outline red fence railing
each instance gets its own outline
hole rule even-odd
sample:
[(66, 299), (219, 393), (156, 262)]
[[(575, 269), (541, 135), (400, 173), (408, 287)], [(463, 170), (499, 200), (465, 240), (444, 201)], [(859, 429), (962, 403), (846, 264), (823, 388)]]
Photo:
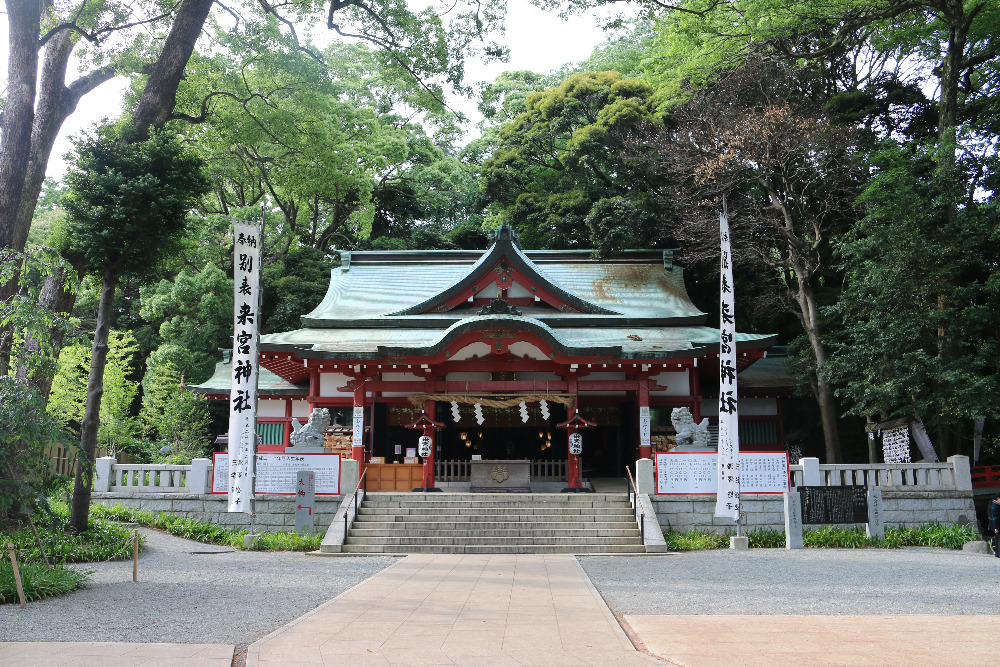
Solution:
[(979, 466), (971, 468), (971, 476), (973, 488), (977, 488), (1000, 487), (1000, 465), (992, 466)]

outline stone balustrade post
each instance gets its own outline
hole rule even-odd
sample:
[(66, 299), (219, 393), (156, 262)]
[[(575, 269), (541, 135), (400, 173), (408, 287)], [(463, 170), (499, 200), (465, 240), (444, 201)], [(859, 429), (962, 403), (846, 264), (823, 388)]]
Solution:
[(192, 459), (191, 468), (188, 472), (185, 484), (187, 491), (191, 493), (203, 494), (211, 491), (212, 460), (205, 458)]
[(359, 462), (355, 460), (341, 458), (341, 472), (340, 477), (341, 489), (341, 495), (352, 494), (359, 481)]
[(947, 458), (948, 462), (952, 464), (955, 489), (959, 491), (972, 491), (971, 471), (969, 457), (962, 455), (955, 455)]
[(656, 493), (655, 473), (653, 460), (648, 458), (636, 460), (635, 474), (636, 493), (652, 495)]
[(109, 492), (111, 487), (113, 466), (116, 462), (116, 457), (109, 456), (97, 458), (95, 462), (93, 489), (94, 492)]
[(819, 486), (824, 485), (820, 472), (819, 459), (815, 457), (806, 457), (799, 459), (802, 466), (802, 486)]

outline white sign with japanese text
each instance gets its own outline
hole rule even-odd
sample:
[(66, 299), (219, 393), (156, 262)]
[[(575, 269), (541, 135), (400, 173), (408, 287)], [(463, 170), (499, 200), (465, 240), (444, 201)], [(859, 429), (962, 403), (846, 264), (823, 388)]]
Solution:
[[(688, 495), (699, 494), (716, 494), (718, 486), (718, 456), (712, 452), (660, 452), (655, 455), (656, 493), (661, 495), (680, 494)], [(741, 493), (770, 494), (784, 493), (789, 490), (788, 453), (784, 451), (772, 452), (740, 452)]]
[(364, 406), (354, 406), (353, 413), (352, 447), (363, 447), (364, 423)]
[(650, 407), (646, 406), (641, 406), (639, 409), (639, 421), (640, 443), (640, 447), (651, 447), (651, 418)]
[(720, 370), (717, 493), (715, 516), (732, 518), (738, 522), (740, 515), (740, 491), (741, 487), (740, 468), (741, 459), (739, 449), (737, 375), (736, 334), (733, 279), (729, 222), (723, 201), (723, 212), (720, 216), (720, 246), (721, 250), (720, 291), (720, 333), (719, 366)]
[[(339, 454), (297, 454), (267, 453), (256, 455), (256, 493), (261, 494), (292, 495), (296, 494), (297, 473), (301, 470), (308, 470), (315, 473), (315, 495), (340, 495), (340, 478), (341, 458)], [(229, 478), (228, 455), (216, 453), (214, 459), (213, 484), (212, 493), (225, 493)]]
[(229, 458), (228, 511), (250, 513), (253, 493), (253, 459), (256, 448), (256, 435), (258, 360), (260, 284), (260, 272), (262, 241), (262, 230), (257, 225), (234, 221), (234, 323), (229, 430)]

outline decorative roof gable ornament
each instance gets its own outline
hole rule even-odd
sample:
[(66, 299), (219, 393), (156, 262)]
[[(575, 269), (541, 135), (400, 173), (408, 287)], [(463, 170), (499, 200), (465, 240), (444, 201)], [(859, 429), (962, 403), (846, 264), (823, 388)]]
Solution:
[(520, 248), (518, 232), (512, 227), (506, 224), (502, 224), (496, 231), (496, 234), (494, 238), (495, 242), (508, 241), (512, 244)]
[(515, 306), (511, 304), (506, 300), (500, 297), (498, 297), (482, 307), (478, 312), (478, 315), (498, 315), (502, 314), (518, 316), (522, 315), (521, 311)]

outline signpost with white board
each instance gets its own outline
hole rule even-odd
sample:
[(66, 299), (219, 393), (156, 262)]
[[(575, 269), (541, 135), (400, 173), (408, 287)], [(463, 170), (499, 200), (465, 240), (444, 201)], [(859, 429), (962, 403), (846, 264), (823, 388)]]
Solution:
[[(656, 490), (657, 495), (708, 495), (717, 493), (718, 478), (717, 474), (718, 456), (713, 452), (659, 452), (655, 456)], [(773, 494), (784, 493), (789, 490), (788, 453), (784, 451), (774, 452), (740, 452), (740, 488), (742, 494)]]
[[(256, 494), (296, 495), (297, 473), (301, 470), (308, 470), (315, 473), (315, 495), (340, 495), (340, 478), (341, 458), (339, 454), (296, 454), (267, 453), (256, 455)], [(215, 453), (214, 461), (212, 493), (228, 493), (228, 454)]]

